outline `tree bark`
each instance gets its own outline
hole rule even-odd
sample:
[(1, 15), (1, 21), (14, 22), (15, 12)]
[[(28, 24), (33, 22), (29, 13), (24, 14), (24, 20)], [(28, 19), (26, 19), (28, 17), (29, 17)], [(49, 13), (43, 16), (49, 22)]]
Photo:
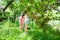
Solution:
[(3, 10), (3, 13), (8, 7), (8, 6), (12, 4), (13, 0), (9, 1), (9, 2)]

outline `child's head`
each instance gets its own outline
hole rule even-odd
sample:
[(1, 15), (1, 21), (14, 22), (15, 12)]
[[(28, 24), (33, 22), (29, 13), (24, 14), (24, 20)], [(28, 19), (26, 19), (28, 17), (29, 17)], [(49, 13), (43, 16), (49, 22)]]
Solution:
[(26, 15), (27, 15), (27, 11), (26, 9), (22, 15), (22, 17)]
[(25, 16), (27, 14), (27, 10), (25, 10), (24, 13)]

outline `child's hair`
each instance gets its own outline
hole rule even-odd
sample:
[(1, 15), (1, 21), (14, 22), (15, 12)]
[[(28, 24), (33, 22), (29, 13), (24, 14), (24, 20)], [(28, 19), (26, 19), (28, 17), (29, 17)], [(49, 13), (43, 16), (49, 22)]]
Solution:
[(22, 15), (22, 19), (25, 15), (26, 13), (27, 15), (27, 11), (26, 9)]

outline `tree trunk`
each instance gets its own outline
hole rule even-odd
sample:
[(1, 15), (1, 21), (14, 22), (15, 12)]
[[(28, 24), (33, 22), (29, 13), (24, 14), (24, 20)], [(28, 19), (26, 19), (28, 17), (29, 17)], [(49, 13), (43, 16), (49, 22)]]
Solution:
[(12, 4), (13, 0), (9, 1), (9, 2), (3, 10), (3, 13), (8, 7), (8, 6)]

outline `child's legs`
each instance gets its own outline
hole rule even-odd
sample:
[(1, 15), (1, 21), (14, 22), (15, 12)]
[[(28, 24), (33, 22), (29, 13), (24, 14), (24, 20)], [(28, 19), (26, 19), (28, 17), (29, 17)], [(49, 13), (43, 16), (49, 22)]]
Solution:
[(28, 22), (25, 23), (25, 29), (24, 27), (25, 32), (27, 32), (28, 24)]
[(20, 29), (21, 31), (24, 30), (25, 25), (24, 24), (20, 24)]
[(20, 32), (22, 29), (22, 24), (20, 24)]
[(25, 32), (27, 32), (28, 25), (26, 23), (25, 28)]

